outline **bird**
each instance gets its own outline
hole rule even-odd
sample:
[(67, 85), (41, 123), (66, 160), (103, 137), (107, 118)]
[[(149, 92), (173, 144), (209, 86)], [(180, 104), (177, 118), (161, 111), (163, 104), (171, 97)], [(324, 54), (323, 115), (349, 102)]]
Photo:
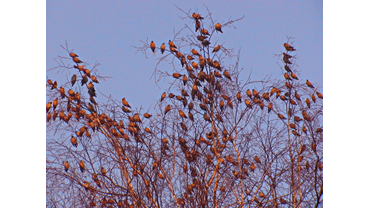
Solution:
[(216, 23), (215, 27), (216, 31), (218, 31), (222, 33), (224, 32), (221, 30), (222, 25), (220, 23)]
[(93, 75), (92, 74), (91, 79), (92, 81), (96, 83), (100, 83), (99, 82), (95, 76)]
[(51, 101), (50, 103), (49, 101), (46, 105), (46, 113), (49, 111), (52, 105)]
[(202, 33), (200, 34), (207, 35), (209, 36), (210, 35), (207, 29), (202, 28), (200, 31)]
[(306, 99), (306, 103), (308, 108), (310, 108), (311, 104), (310, 100), (307, 98)]
[(300, 99), (301, 101), (300, 96), (297, 92), (296, 90), (295, 92), (295, 98), (300, 101)]
[(163, 92), (161, 96), (160, 102), (161, 102), (165, 99), (166, 95), (166, 92)]
[(201, 19), (205, 19), (204, 18), (200, 16), (200, 14), (193, 12), (192, 17), (197, 20)]
[(88, 76), (84, 75), (81, 81), (81, 86), (82, 86), (88, 82)]
[(200, 21), (198, 20), (196, 20), (195, 27), (195, 32), (197, 32), (201, 25), (200, 26)]
[(200, 54), (196, 51), (198, 50), (193, 49), (191, 50), (192, 54), (199, 56)]
[(268, 113), (272, 110), (273, 104), (271, 103), (269, 103), (268, 108)]
[(78, 64), (79, 63), (83, 63), (79, 58), (75, 57), (73, 57), (73, 61)]
[(177, 48), (174, 43), (173, 43), (170, 39), (168, 43), (170, 47)]
[(284, 67), (287, 72), (292, 72), (289, 66), (287, 65), (284, 66)]
[(77, 76), (75, 75), (73, 75), (71, 79), (71, 81), (72, 87), (74, 85), (77, 79)]
[(167, 105), (165, 108), (165, 112), (163, 113), (167, 114), (171, 109), (171, 105)]
[(283, 53), (284, 54), (283, 59), (284, 63), (288, 64), (292, 64), (289, 59), (289, 56), (286, 56), (289, 54)]
[(257, 163), (261, 163), (260, 158), (259, 160), (258, 156), (255, 156), (254, 159)]
[(148, 113), (144, 113), (144, 117), (146, 118), (150, 118), (152, 115)]
[(306, 85), (311, 88), (315, 88), (314, 87), (310, 81), (306, 80)]
[(79, 164), (80, 170), (82, 172), (84, 172), (85, 168), (84, 162), (81, 160)]
[(313, 93), (311, 97), (313, 102), (316, 103), (316, 98), (314, 94)]
[(197, 63), (193, 62), (192, 61), (192, 66), (193, 68), (198, 69), (199, 68)]
[(248, 89), (246, 92), (247, 95), (251, 98), (252, 98), (252, 94), (250, 90)]
[(178, 73), (173, 73), (173, 77), (177, 79), (178, 78), (182, 75)]
[(64, 164), (65, 173), (66, 172), (68, 172), (70, 166), (68, 161), (67, 160)]
[(237, 92), (236, 97), (237, 98), (240, 103), (241, 101), (241, 96), (240, 92)]
[(296, 74), (292, 73), (291, 72), (291, 77), (297, 80), (298, 80), (298, 78)]
[(76, 57), (80, 57), (78, 55), (73, 52), (71, 52), (69, 53), (70, 57), (75, 58)]
[(179, 115), (183, 118), (187, 118), (186, 114), (181, 110), (179, 110)]
[(101, 167), (101, 172), (103, 176), (106, 176), (106, 172), (107, 173), (104, 167)]
[(317, 96), (321, 99), (323, 99), (323, 94), (319, 92), (316, 92)]
[(77, 144), (77, 140), (73, 135), (71, 138), (71, 142), (73, 146), (77, 147), (78, 143)]
[(160, 47), (162, 55), (164, 53), (165, 49), (165, 43), (162, 43), (161, 47)]
[(122, 104), (127, 107), (130, 107), (131, 109), (131, 107), (128, 102), (127, 102), (125, 98), (122, 98)]
[(150, 46), (150, 47), (153, 52), (154, 54), (155, 52), (155, 45), (153, 41), (151, 41)]
[(286, 73), (284, 73), (284, 75), (285, 79), (290, 80), (292, 80), (288, 74)]
[(286, 119), (282, 114), (278, 114), (278, 117), (281, 119)]
[(220, 45), (216, 45), (218, 46), (215, 46), (212, 52), (212, 53), (216, 52), (220, 50)]
[(245, 105), (249, 108), (252, 108), (252, 104), (249, 100), (245, 99), (244, 101)]
[(53, 100), (53, 109), (55, 110), (58, 104), (58, 98), (55, 98), (54, 102)]
[(231, 77), (229, 73), (225, 70), (223, 73), (224, 76), (230, 80), (231, 80)]
[(290, 44), (286, 43), (283, 44), (283, 45), (287, 51), (294, 51), (297, 50), (293, 48)]
[(180, 121), (180, 125), (183, 130), (186, 131), (188, 130), (185, 124), (181, 122)]
[(184, 86), (185, 86), (188, 80), (188, 79), (186, 75), (183, 75), (182, 79)]

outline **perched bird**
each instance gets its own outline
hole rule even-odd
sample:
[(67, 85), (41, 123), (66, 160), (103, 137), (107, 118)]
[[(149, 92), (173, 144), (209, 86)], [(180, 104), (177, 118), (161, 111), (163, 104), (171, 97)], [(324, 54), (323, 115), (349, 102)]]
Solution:
[(222, 33), (224, 32), (221, 30), (222, 25), (220, 23), (216, 23), (215, 27), (216, 31), (218, 31)]
[(188, 80), (188, 79), (186, 75), (183, 75), (182, 79), (184, 86), (185, 86)]
[(161, 102), (165, 99), (166, 95), (166, 92), (163, 92), (161, 96), (160, 102)]
[(71, 81), (72, 87), (74, 85), (77, 79), (77, 76), (75, 75), (73, 75), (71, 79)]
[(200, 31), (202, 33), (200, 34), (207, 35), (209, 36), (210, 35), (207, 29), (202, 28)]
[(77, 144), (77, 140), (73, 135), (71, 138), (71, 142), (73, 146), (77, 147), (78, 143)]
[(250, 90), (248, 89), (246, 92), (247, 95), (251, 98), (252, 98), (252, 94)]
[(253, 173), (255, 169), (255, 166), (253, 162), (250, 166), (250, 168), (252, 171)]
[(75, 57), (73, 57), (73, 61), (78, 64), (79, 63), (83, 63), (79, 58)]
[(100, 83), (99, 82), (95, 76), (93, 75), (92, 74), (91, 79), (92, 81), (96, 83)]
[(289, 59), (289, 55), (285, 53), (283, 53), (283, 59), (284, 63), (288, 64), (292, 64)]
[(282, 114), (278, 114), (278, 117), (281, 119), (286, 119)]
[(70, 166), (68, 161), (67, 160), (64, 164), (65, 173), (66, 171), (67, 173)]
[(255, 156), (254, 159), (257, 163), (261, 163), (260, 158), (259, 160), (258, 156)]
[(152, 115), (148, 113), (144, 113), (144, 117), (146, 118), (150, 118)]
[(50, 103), (49, 101), (46, 105), (46, 113), (49, 111), (52, 105), (51, 101)]
[(196, 20), (195, 27), (195, 31), (196, 33), (199, 29), (201, 25), (200, 26), (200, 21), (198, 20)]
[(177, 48), (174, 43), (173, 43), (170, 39), (168, 43), (170, 47)]
[(253, 89), (252, 90), (253, 96), (257, 98), (259, 98), (259, 92), (257, 90)]
[(104, 167), (101, 167), (101, 172), (103, 176), (106, 176), (106, 172), (107, 173)]
[(244, 101), (245, 105), (249, 108), (252, 108), (252, 104), (249, 100), (245, 99)]
[(197, 20), (201, 19), (205, 19), (199, 15), (201, 14), (199, 14), (194, 12), (192, 15), (193, 18)]
[(306, 83), (308, 87), (313, 88), (314, 88), (314, 87), (311, 82), (310, 83), (307, 79), (306, 82)]
[(88, 77), (85, 75), (84, 75), (81, 81), (81, 86), (82, 86), (88, 82)]
[(150, 46), (150, 47), (153, 52), (154, 54), (155, 52), (155, 47), (156, 47), (153, 41), (151, 41)]
[(230, 80), (231, 80), (231, 77), (229, 73), (225, 70), (223, 73), (224, 76)]
[(273, 104), (271, 103), (269, 103), (268, 108), (268, 113), (272, 110)]
[(69, 53), (70, 57), (75, 58), (76, 57), (80, 57), (78, 55), (73, 52), (71, 52)]
[(239, 92), (237, 92), (236, 97), (237, 98), (240, 103), (241, 101), (241, 93)]
[(192, 49), (191, 51), (193, 55), (201, 56), (200, 55), (197, 51), (198, 50)]
[(220, 49), (220, 45), (216, 45), (218, 46), (215, 46), (212, 52), (212, 53), (215, 52), (219, 51)]
[(82, 172), (84, 172), (85, 168), (84, 162), (81, 160), (79, 164), (80, 170)]
[(293, 48), (290, 44), (286, 43), (283, 44), (283, 45), (287, 51), (294, 51), (297, 50)]
[(306, 99), (306, 103), (308, 108), (310, 108), (311, 107), (311, 103), (309, 99), (307, 97)]
[(127, 107), (130, 107), (131, 109), (131, 107), (127, 101), (126, 102), (125, 98), (122, 98), (122, 104)]
[(287, 72), (292, 72), (289, 66), (287, 65), (284, 66), (284, 67)]
[(161, 47), (160, 47), (162, 55), (164, 53), (165, 49), (165, 43), (162, 43)]
[(53, 108), (55, 111), (56, 106), (57, 108), (58, 102), (58, 98), (55, 98), (54, 102), (53, 100)]
[(181, 110), (179, 110), (179, 115), (183, 118), (187, 118), (186, 114)]
[(290, 80), (292, 80), (288, 74), (286, 73), (284, 73), (284, 75), (285, 79)]
[(182, 75), (178, 73), (173, 73), (173, 77), (177, 79), (178, 78)]
[(322, 99), (323, 99), (323, 94), (319, 92), (316, 92), (317, 96)]
[(181, 122), (180, 121), (180, 125), (183, 130), (186, 131), (188, 130), (185, 124)]
[(316, 98), (314, 94), (313, 93), (311, 97), (313, 102), (316, 103)]
[(192, 61), (192, 66), (193, 68), (198, 69), (199, 68), (197, 63), (193, 62)]
[(300, 101), (301, 101), (300, 96), (297, 92), (296, 90), (295, 93), (295, 98)]
[(296, 74), (292, 73), (291, 72), (291, 77), (294, 79), (298, 80), (298, 78)]
[(167, 105), (165, 108), (165, 114), (167, 114), (171, 109), (171, 105)]

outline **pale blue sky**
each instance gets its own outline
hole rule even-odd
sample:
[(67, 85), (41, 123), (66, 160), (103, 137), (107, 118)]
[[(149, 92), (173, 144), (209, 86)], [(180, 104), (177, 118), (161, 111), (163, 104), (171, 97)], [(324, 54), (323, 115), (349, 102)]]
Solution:
[[(99, 68), (101, 75), (113, 77), (106, 82), (101, 82), (97, 88), (105, 94), (111, 94), (114, 98), (120, 100), (123, 96), (135, 107), (143, 106), (145, 110), (159, 99), (161, 94), (165, 90), (166, 85), (159, 83), (159, 87), (150, 78), (154, 69), (159, 53), (154, 56), (148, 51), (148, 59), (141, 53), (135, 54), (136, 50), (131, 46), (141, 46), (140, 40), (154, 41), (158, 45), (173, 38), (173, 30), (179, 31), (185, 24), (189, 24), (193, 27), (191, 20), (181, 20), (179, 16), (185, 16), (174, 5), (186, 11), (196, 11), (205, 16), (207, 11), (204, 5), (208, 7), (216, 21), (225, 22), (230, 18), (235, 19), (245, 15), (244, 19), (234, 24), (237, 29), (225, 26), (223, 35), (218, 34), (212, 38), (217, 39), (228, 48), (242, 49), (239, 66), (244, 68), (243, 73), (244, 77), (253, 69), (252, 79), (260, 79), (269, 74), (283, 79), (281, 72), (276, 62), (281, 62), (274, 54), (282, 53), (284, 49), (282, 45), (286, 40), (287, 36), (295, 37), (295, 46), (297, 50), (298, 58), (297, 62), (301, 71), (301, 77), (303, 81), (307, 78), (314, 84), (323, 86), (323, 10), (322, 1), (275, 1), (192, 1), (71, 1), (47, 1), (47, 47), (46, 60), (48, 69), (57, 66), (53, 60), (57, 55), (67, 56), (66, 52), (59, 46), (67, 40), (70, 49), (74, 49), (81, 59), (91, 64), (98, 62), (102, 64)], [(66, 81), (65, 74), (48, 73), (49, 78)], [(161, 64), (161, 69), (172, 69), (165, 64)], [(74, 69), (69, 73), (75, 73)]]

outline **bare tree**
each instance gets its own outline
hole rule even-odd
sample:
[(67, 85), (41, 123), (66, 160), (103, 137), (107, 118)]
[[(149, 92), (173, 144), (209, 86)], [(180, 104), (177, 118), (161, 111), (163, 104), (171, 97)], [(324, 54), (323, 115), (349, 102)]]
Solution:
[[(54, 207), (252, 207), (322, 207), (323, 195), (323, 157), (322, 94), (308, 81), (301, 81), (296, 63), (294, 43), (290, 37), (284, 45), (285, 52), (278, 55), (283, 79), (273, 79), (267, 75), (264, 80), (255, 81), (248, 77), (245, 81), (240, 78), (239, 54), (213, 39), (215, 32), (224, 34), (223, 29), (242, 19), (229, 20), (225, 22), (213, 21), (211, 12), (204, 16), (179, 9), (185, 20), (190, 20), (192, 24), (186, 24), (169, 42), (157, 43), (146, 41), (136, 49), (145, 55), (148, 51), (157, 53), (159, 57), (153, 73), (157, 81), (167, 77), (173, 79), (169, 87), (161, 96), (155, 107), (155, 112), (145, 112), (141, 109), (136, 109), (124, 98), (117, 100), (107, 96), (107, 102), (101, 103), (96, 102), (96, 86), (104, 77), (98, 75), (98, 64), (89, 70), (79, 56), (64, 46), (70, 57), (58, 57), (59, 66), (52, 70), (74, 71), (71, 81), (58, 86), (57, 81), (47, 80), (47, 132), (48, 136), (47, 143), (47, 207)], [(171, 63), (172, 71), (163, 71), (158, 67), (163, 62)], [(251, 85), (260, 87), (252, 90)]]

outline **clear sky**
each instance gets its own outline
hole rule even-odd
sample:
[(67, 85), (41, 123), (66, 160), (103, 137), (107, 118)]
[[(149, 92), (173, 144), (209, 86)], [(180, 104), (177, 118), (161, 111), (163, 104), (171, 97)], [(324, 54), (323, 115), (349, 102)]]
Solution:
[[(141, 41), (152, 40), (158, 45), (173, 38), (173, 30), (178, 31), (186, 24), (194, 24), (188, 19), (183, 21), (180, 17), (185, 15), (176, 8), (177, 6), (185, 11), (197, 12), (203, 15), (207, 14), (206, 5), (211, 12), (214, 19), (220, 22), (226, 22), (229, 18), (236, 19), (245, 15), (244, 19), (234, 24), (236, 28), (230, 27), (223, 28), (224, 33), (216, 35), (213, 39), (218, 41), (228, 48), (235, 48), (235, 53), (241, 48), (241, 54), (239, 66), (244, 68), (243, 74), (245, 78), (251, 69), (253, 70), (252, 79), (261, 79), (270, 73), (275, 77), (283, 77), (277, 63), (282, 61), (273, 55), (284, 51), (282, 44), (286, 41), (287, 36), (295, 37), (295, 46), (297, 50), (300, 75), (302, 80), (308, 79), (317, 86), (323, 86), (323, 6), (322, 1), (315, 0), (303, 1), (272, 0), (268, 1), (201, 1), (197, 0), (179, 1), (75, 1), (67, 0), (65, 1), (47, 1), (47, 42), (46, 61), (48, 69), (57, 66), (53, 58), (59, 55), (67, 57), (67, 53), (59, 46), (67, 41), (70, 49), (74, 49), (81, 59), (92, 65), (97, 62), (102, 64), (99, 68), (101, 75), (112, 77), (97, 87), (100, 91), (107, 95), (111, 94), (115, 99), (120, 100), (123, 96), (135, 107), (143, 106), (145, 111), (160, 98), (161, 93), (165, 90), (167, 85), (160, 82), (157, 86), (151, 76), (158, 58), (161, 54), (152, 55), (148, 48), (148, 59), (141, 53), (136, 53), (136, 49), (131, 46), (142, 46)], [(65, 73), (57, 75), (48, 72), (47, 77), (66, 81)], [(163, 69), (172, 69), (165, 63), (159, 66)], [(70, 73), (76, 73), (72, 69)]]

